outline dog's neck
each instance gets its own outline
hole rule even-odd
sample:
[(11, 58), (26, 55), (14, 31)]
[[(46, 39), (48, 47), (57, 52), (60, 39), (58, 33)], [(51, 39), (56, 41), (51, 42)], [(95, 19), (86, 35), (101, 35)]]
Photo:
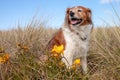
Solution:
[[(68, 26), (64, 26), (62, 28), (63, 31), (65, 31), (66, 33), (71, 33), (71, 34), (77, 35), (80, 39), (82, 39), (82, 40), (86, 40), (86, 39), (89, 40), (90, 37), (90, 34), (92, 30), (93, 25), (92, 24), (89, 24), (89, 25), (83, 25), (83, 26), (72, 26), (71, 29)], [(72, 29), (72, 30), (71, 29)]]
[(83, 31), (87, 31), (87, 29), (90, 30), (91, 29), (92, 31), (93, 25), (94, 24), (88, 24), (86, 25), (78, 25), (80, 26), (76, 25), (77, 26), (71, 25), (65, 25), (62, 27), (68, 29), (72, 32), (78, 32)]

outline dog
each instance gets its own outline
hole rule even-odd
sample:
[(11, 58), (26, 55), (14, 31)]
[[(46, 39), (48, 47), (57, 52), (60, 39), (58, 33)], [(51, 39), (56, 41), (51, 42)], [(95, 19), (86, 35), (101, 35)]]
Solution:
[(79, 58), (81, 59), (81, 63), (83, 71), (86, 72), (87, 72), (87, 53), (89, 49), (89, 45), (90, 35), (93, 28), (92, 17), (92, 13), (90, 9), (82, 6), (73, 6), (75, 7), (67, 8), (65, 18), (64, 24), (63, 24), (62, 28), (59, 29), (58, 32), (56, 32), (52, 39), (49, 42), (47, 46), (48, 50), (51, 50), (52, 49), (54, 45), (58, 45), (58, 46), (62, 44), (63, 46), (64, 44), (64, 51), (63, 53), (65, 58), (62, 58), (62, 62), (64, 62), (66, 66), (67, 67), (69, 68), (73, 63), (74, 60)]

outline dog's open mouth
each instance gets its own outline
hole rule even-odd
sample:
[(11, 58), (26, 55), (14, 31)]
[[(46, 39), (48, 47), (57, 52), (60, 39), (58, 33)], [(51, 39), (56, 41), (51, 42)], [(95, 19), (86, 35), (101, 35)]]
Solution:
[(81, 23), (82, 21), (82, 19), (75, 18), (71, 18), (71, 21), (70, 21), (72, 25), (76, 25)]

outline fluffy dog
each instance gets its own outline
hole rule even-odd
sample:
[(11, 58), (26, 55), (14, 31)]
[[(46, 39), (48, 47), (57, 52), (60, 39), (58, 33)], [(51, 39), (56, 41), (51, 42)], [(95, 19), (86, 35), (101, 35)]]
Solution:
[(90, 36), (93, 26), (92, 20), (91, 17), (92, 14), (90, 9), (88, 8), (86, 8), (82, 6), (74, 6), (76, 7), (68, 8), (67, 7), (65, 18), (64, 24), (63, 25), (61, 29), (60, 27), (60, 30), (56, 33), (55, 34), (51, 40), (49, 42), (47, 46), (47, 47), (50, 51), (52, 49), (54, 45), (59, 45), (63, 44), (64, 46), (64, 57), (66, 58), (62, 58), (62, 60), (66, 65), (68, 68), (72, 65), (74, 60), (79, 58), (81, 59), (81, 63), (83, 71), (86, 72), (87, 72), (87, 53), (89, 49), (89, 44)]

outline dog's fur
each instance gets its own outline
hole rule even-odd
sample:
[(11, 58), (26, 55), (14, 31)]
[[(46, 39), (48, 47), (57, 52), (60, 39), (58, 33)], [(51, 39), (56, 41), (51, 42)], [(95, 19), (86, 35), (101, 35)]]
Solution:
[(91, 16), (92, 14), (90, 9), (80, 6), (74, 6), (76, 7), (68, 8), (67, 9), (65, 19), (65, 21), (62, 28), (59, 30), (49, 42), (47, 46), (47, 47), (50, 51), (52, 49), (54, 45), (59, 45), (63, 44), (64, 46), (64, 57), (66, 58), (62, 58), (62, 60), (66, 65), (69, 68), (73, 63), (74, 59), (80, 58), (81, 60), (81, 64), (84, 72), (88, 71), (87, 70), (87, 54), (89, 47), (90, 34), (92, 30), (93, 26)]

